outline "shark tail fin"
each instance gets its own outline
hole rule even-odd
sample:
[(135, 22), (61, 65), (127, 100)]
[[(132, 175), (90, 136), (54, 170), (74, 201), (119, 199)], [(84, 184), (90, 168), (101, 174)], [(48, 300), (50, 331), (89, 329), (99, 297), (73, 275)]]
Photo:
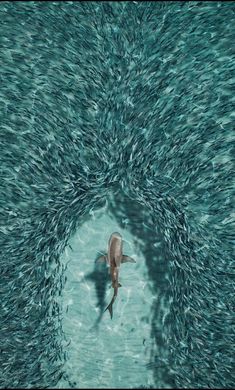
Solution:
[(109, 310), (109, 312), (112, 320), (113, 315), (113, 311), (112, 304), (113, 306), (113, 301), (111, 301), (109, 305), (108, 305), (104, 311), (105, 312), (107, 310)]
[(136, 263), (136, 261), (132, 258), (128, 256), (124, 255), (122, 257), (121, 263), (131, 262), (132, 263)]

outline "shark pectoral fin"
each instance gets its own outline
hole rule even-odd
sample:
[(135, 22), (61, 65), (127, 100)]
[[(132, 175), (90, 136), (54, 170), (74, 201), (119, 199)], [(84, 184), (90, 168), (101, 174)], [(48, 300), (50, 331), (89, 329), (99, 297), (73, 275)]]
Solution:
[(101, 256), (96, 259), (96, 262), (100, 263), (104, 262), (102, 263), (106, 263), (107, 260), (105, 255), (103, 255)]
[(136, 263), (136, 261), (132, 258), (128, 256), (124, 255), (122, 257), (121, 263), (131, 262), (132, 263)]

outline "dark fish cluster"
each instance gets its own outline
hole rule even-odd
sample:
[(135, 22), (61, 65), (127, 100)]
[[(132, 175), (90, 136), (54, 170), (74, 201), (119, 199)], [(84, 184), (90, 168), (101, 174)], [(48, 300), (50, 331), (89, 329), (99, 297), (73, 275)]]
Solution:
[(153, 306), (152, 334), (156, 349), (151, 365), (157, 387), (202, 388), (231, 388), (235, 386), (234, 365), (234, 277), (235, 273), (234, 256), (234, 104), (235, 66), (234, 54), (235, 6), (232, 2), (30, 2), (4, 2), (0, 8), (0, 176), (0, 246), (1, 250), (0, 285), (1, 307), (0, 330), (0, 388), (43, 388), (55, 386), (63, 374), (63, 364), (66, 359), (66, 340), (61, 324), (61, 293), (65, 282), (63, 266), (60, 259), (71, 235), (81, 226), (91, 210), (100, 208), (112, 193), (110, 206), (119, 222), (128, 220), (126, 228), (143, 241), (141, 246), (157, 296)]

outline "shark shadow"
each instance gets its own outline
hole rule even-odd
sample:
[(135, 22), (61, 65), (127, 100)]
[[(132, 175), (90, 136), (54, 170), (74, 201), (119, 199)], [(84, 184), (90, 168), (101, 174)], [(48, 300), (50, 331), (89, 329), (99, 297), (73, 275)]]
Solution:
[(108, 267), (106, 263), (101, 262), (97, 261), (100, 256), (100, 253), (103, 253), (103, 251), (99, 251), (97, 255), (94, 264), (94, 268), (92, 272), (85, 277), (86, 280), (89, 280), (93, 282), (95, 286), (95, 288), (97, 299), (97, 306), (99, 309), (99, 315), (95, 323), (92, 328), (97, 329), (102, 318), (104, 311), (106, 307), (105, 297), (106, 293), (107, 285), (110, 281), (110, 277), (108, 271)]

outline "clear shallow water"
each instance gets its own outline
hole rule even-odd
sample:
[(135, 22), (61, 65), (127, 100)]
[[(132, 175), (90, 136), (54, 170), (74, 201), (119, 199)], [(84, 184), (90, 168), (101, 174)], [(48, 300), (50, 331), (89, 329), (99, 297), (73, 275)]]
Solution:
[[(67, 247), (63, 261), (68, 264), (66, 273), (67, 279), (63, 294), (64, 309), (63, 318), (63, 330), (71, 342), (68, 348), (68, 358), (65, 368), (68, 375), (70, 385), (79, 388), (126, 388), (137, 387), (141, 385), (149, 386), (153, 385), (153, 379), (152, 372), (147, 367), (151, 359), (151, 353), (154, 348), (154, 343), (151, 334), (151, 307), (155, 297), (151, 290), (145, 260), (139, 249), (136, 239), (126, 230), (121, 229), (112, 215), (104, 207), (103, 211), (95, 212), (92, 218), (84, 224), (69, 242), (73, 250)], [(111, 299), (114, 290), (110, 286), (110, 281), (107, 266), (101, 276), (94, 263), (98, 251), (106, 252), (109, 236), (113, 231), (118, 231), (122, 234), (124, 241), (124, 253), (136, 259), (136, 264), (127, 263), (122, 265), (120, 271), (120, 281), (123, 286), (119, 289), (118, 296), (113, 307), (114, 313), (112, 321), (108, 311), (104, 313), (96, 328), (95, 324), (104, 308), (97, 306), (98, 300), (96, 287), (100, 277), (104, 276), (103, 283), (105, 287), (105, 308)], [(66, 382), (62, 381), (57, 385), (63, 387)]]
[[(235, 64), (234, 56), (235, 12), (234, 2), (31, 2), (4, 2), (0, 9), (0, 225), (1, 277), (0, 388), (53, 388), (56, 384), (67, 387), (94, 385), (96, 373), (106, 386), (126, 382), (126, 388), (136, 383), (140, 371), (144, 378), (138, 385), (154, 382), (157, 387), (184, 388), (234, 388), (234, 159), (234, 98)], [(93, 270), (96, 251), (105, 249), (110, 234), (114, 229), (123, 232), (127, 253), (136, 257), (137, 265), (125, 264), (121, 273), (122, 288), (114, 307), (114, 318), (111, 322), (107, 313), (101, 318), (97, 332), (92, 328), (99, 317), (98, 292), (102, 307), (109, 302), (112, 293), (104, 270)], [(108, 210), (98, 211), (110, 193), (116, 194)], [(69, 260), (65, 288), (63, 269)], [(64, 326), (67, 345), (64, 340), (61, 319)], [(107, 285), (103, 290), (102, 277)], [(73, 250), (67, 246), (69, 239)], [(64, 360), (65, 374), (62, 382)]]

